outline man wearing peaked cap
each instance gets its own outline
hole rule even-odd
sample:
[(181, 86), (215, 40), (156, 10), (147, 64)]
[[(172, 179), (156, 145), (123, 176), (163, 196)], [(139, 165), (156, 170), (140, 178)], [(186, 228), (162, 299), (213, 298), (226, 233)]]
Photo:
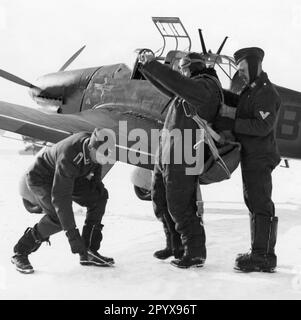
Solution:
[[(24, 234), (14, 247), (14, 255), (11, 260), (19, 272), (27, 274), (35, 272), (28, 259), (29, 254), (37, 250), (43, 242), (48, 241), (50, 236), (64, 230), (69, 241), (72, 253), (80, 254), (80, 265), (110, 266), (114, 264), (114, 259), (102, 256), (97, 252), (100, 247), (103, 226), (101, 222), (104, 214), (108, 197), (108, 192), (101, 180), (102, 167), (96, 157), (97, 149), (103, 142), (98, 140), (98, 129), (95, 129), (92, 135), (87, 132), (81, 132), (64, 139), (45, 150), (37, 158), (28, 171), (26, 177), (26, 182), (31, 192), (33, 192), (44, 214), (40, 221), (32, 228), (27, 228)], [(87, 208), (86, 217), (81, 236), (77, 228), (71, 201)]]
[(241, 157), (241, 164), (244, 200), (250, 214), (251, 240), (251, 252), (244, 254), (238, 254), (235, 263), (235, 269), (246, 272), (256, 271), (273, 272), (277, 264), (277, 258), (274, 250), (276, 241), (278, 219), (275, 215), (274, 203), (271, 198), (272, 192), (272, 170), (281, 162), (275, 138), (275, 129), (277, 116), (281, 103), (280, 97), (275, 87), (270, 81), (267, 75), (262, 69), (262, 61), (264, 57), (264, 51), (258, 47), (242, 48), (234, 53), (234, 57), (238, 67), (239, 78), (245, 82), (245, 86), (239, 95), (225, 90), (225, 103), (220, 110), (221, 114), (235, 120), (233, 131), (242, 146)]
[(249, 79), (245, 79), (250, 83), (254, 82), (261, 70), (261, 63), (263, 60), (264, 56), (264, 52), (261, 48), (255, 47), (251, 47), (249, 48), (244, 48), (239, 50), (234, 53), (234, 58), (237, 65), (238, 65), (243, 61), (245, 61), (248, 65), (248, 71)]
[(263, 50), (261, 48), (255, 47), (251, 47), (247, 48), (243, 48), (239, 50), (234, 53), (234, 58), (237, 65), (241, 60), (248, 58), (246, 57), (254, 57), (261, 61), (263, 61), (264, 55), (265, 54)]

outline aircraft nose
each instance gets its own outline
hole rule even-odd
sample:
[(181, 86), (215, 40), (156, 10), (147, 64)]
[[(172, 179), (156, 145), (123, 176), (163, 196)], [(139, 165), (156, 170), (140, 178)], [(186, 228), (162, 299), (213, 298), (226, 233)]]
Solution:
[(38, 87), (34, 87), (29, 89), (29, 94), (32, 99), (40, 106), (43, 107), (43, 110), (48, 112), (55, 113), (61, 113), (61, 108), (63, 101), (63, 97), (60, 95), (55, 95), (47, 90), (43, 90)]
[(31, 87), (33, 88), (29, 88), (28, 92), (31, 98), (34, 99), (38, 96), (40, 95), (41, 91), (41, 89), (37, 87)]

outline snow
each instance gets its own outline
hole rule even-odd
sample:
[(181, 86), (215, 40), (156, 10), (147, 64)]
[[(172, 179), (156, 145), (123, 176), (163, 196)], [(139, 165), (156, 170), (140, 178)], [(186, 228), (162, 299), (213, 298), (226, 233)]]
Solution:
[[(30, 275), (19, 274), (10, 262), (13, 246), (28, 226), (32, 226), (40, 219), (41, 215), (31, 215), (25, 211), (18, 193), (19, 178), (33, 160), (32, 155), (21, 155), (17, 152), (23, 149), (23, 143), (0, 137), (0, 254), (0, 299), (100, 299), (104, 300), (117, 299), (173, 299), (301, 299), (301, 212), (300, 181), (301, 162), (290, 160), (290, 170), (279, 167), (274, 171), (274, 199), (279, 220), (278, 240), (276, 249), (278, 257), (278, 268), (275, 274), (257, 273), (244, 274), (233, 271), (233, 265), (236, 254), (249, 250), (249, 223), (247, 211), (242, 198), (240, 169), (236, 171), (230, 181), (208, 186), (202, 188), (206, 211), (205, 216), (208, 257), (204, 268), (198, 269), (183, 270), (172, 267), (169, 260), (165, 261), (156, 260), (152, 255), (154, 251), (164, 247), (164, 237), (161, 224), (154, 217), (151, 202), (140, 201), (135, 195), (130, 180), (130, 175), (134, 167), (120, 163), (116, 164), (104, 181), (110, 193), (110, 197), (104, 219), (104, 237), (100, 253), (114, 257), (117, 266), (110, 268), (84, 267), (79, 265), (78, 256), (71, 253), (66, 237), (62, 232), (51, 237), (51, 246), (44, 245), (29, 257), (36, 271)], [(77, 221), (80, 229), (84, 220), (84, 210), (78, 206), (74, 206)]]

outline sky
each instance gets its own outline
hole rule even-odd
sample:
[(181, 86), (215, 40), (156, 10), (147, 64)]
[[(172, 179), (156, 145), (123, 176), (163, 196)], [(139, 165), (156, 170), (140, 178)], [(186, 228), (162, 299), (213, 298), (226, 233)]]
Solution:
[[(98, 0), (0, 0), (0, 37), (1, 41), (0, 60), (0, 68), (17, 75), (32, 83), (40, 75), (57, 71), (71, 55), (84, 45), (88, 46), (68, 69), (76, 69), (123, 62), (132, 67), (135, 58), (134, 49), (144, 47), (156, 50), (162, 46), (162, 40), (151, 19), (152, 16), (175, 16), (180, 18), (192, 40), (192, 50), (201, 51), (197, 28), (202, 28), (207, 46), (215, 52), (226, 35), (229, 38), (222, 52), (231, 56), (239, 48), (247, 46), (261, 46), (265, 51), (264, 70), (269, 74), (271, 81), (279, 85), (301, 91), (299, 76), (301, 69), (301, 62), (299, 57), (301, 26), (301, 2), (296, 0), (243, 0), (213, 0), (209, 1), (195, 0), (176, 1), (172, 0), (154, 0), (150, 1), (138, 0), (112, 0), (108, 1)], [(25, 89), (0, 78), (0, 100), (27, 105), (32, 104)]]

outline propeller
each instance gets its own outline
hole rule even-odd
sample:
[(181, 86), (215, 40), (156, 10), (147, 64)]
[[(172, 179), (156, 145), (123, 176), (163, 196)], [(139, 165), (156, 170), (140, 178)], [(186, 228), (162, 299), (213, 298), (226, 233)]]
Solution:
[[(42, 89), (23, 79), (17, 76), (7, 72), (4, 70), (0, 69), (0, 77), (25, 87), (27, 87), (31, 89), (35, 89), (32, 91), (36, 92), (34, 93), (37, 97), (42, 91)], [(84, 49), (87, 46), (84, 46), (78, 50), (75, 54), (73, 54), (71, 58), (69, 58), (67, 62), (61, 67), (59, 71), (64, 71), (78, 56)]]
[(1, 69), (0, 70), (0, 76), (6, 79), (22, 86), (24, 86), (30, 88), (37, 88), (36, 86), (28, 82), (27, 81), (16, 76)]
[(85, 45), (81, 48), (68, 59), (65, 63), (59, 70), (59, 71), (63, 71), (74, 61), (85, 48), (86, 47)]

